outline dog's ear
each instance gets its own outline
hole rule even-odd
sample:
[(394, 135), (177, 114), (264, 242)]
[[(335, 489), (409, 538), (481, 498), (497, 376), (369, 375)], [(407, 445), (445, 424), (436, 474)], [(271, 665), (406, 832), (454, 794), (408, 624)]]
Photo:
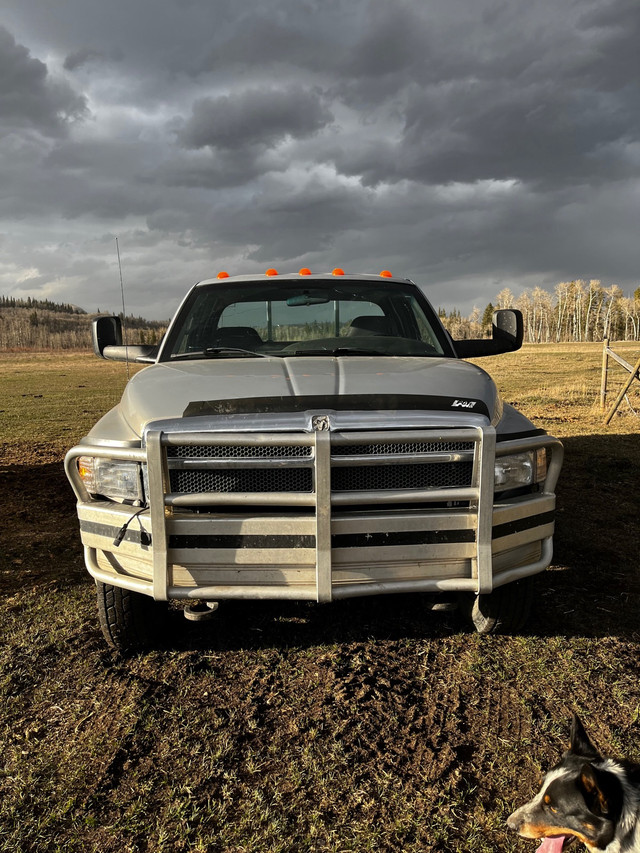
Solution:
[(610, 815), (613, 805), (610, 801), (610, 796), (613, 792), (609, 792), (606, 777), (588, 762), (582, 766), (579, 780), (579, 784), (586, 802), (591, 812), (599, 817), (606, 818)]
[(601, 757), (599, 753), (592, 744), (586, 732), (582, 723), (576, 714), (573, 714), (571, 728), (571, 736), (570, 751), (575, 754), (591, 760), (597, 759)]

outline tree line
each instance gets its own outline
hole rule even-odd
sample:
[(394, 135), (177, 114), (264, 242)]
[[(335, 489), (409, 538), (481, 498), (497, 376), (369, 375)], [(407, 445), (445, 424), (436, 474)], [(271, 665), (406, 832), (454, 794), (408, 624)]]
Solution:
[[(459, 309), (438, 309), (438, 315), (454, 339), (479, 338), (490, 334), (493, 311), (503, 308), (517, 308), (523, 312), (525, 342), (552, 342), (614, 340), (640, 340), (640, 287), (636, 288), (632, 297), (626, 297), (618, 285), (604, 287), (600, 280), (575, 280), (557, 284), (552, 294), (540, 287), (525, 290), (517, 298), (508, 287), (501, 290), (495, 298), (495, 303), (489, 302), (483, 312), (476, 306), (469, 316), (463, 316)], [(95, 314), (88, 314), (76, 306), (29, 298), (23, 300), (0, 295), (0, 349), (83, 349), (92, 347), (90, 325)], [(128, 315), (124, 320), (128, 344), (157, 344), (168, 325), (163, 321), (151, 321), (139, 316)]]
[(0, 295), (0, 309), (5, 308), (20, 308), (39, 309), (56, 313), (73, 314), (87, 314), (84, 310), (74, 305), (67, 303), (57, 303), (47, 299), (36, 299), (29, 297), (22, 299)]
[[(57, 303), (51, 303), (53, 308), (42, 307), (46, 300), (33, 300), (30, 304), (12, 305), (13, 301), (28, 303), (28, 300), (15, 300), (5, 297), (0, 297), (0, 350), (60, 350), (87, 349), (92, 347), (91, 322), (96, 315), (86, 313), (74, 306), (64, 306), (62, 311)], [(138, 316), (128, 315), (122, 320), (126, 333), (127, 344), (157, 344), (166, 329), (167, 323), (160, 321), (150, 321)]]
[(469, 316), (465, 317), (455, 308), (449, 313), (439, 308), (439, 316), (453, 337), (459, 339), (480, 337), (490, 334), (492, 313), (497, 309), (516, 308), (523, 312), (524, 338), (527, 342), (555, 342), (615, 340), (640, 340), (640, 287), (636, 288), (632, 297), (626, 297), (620, 287), (613, 285), (605, 288), (599, 280), (575, 280), (556, 284), (553, 294), (539, 287), (527, 289), (516, 298), (509, 288), (505, 288), (498, 293), (494, 304), (490, 302), (482, 312), (476, 306)]

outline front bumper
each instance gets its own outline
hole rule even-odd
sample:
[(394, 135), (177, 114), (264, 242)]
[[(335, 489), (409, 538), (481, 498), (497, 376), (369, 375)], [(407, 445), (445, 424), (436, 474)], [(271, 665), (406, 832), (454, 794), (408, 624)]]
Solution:
[[(159, 599), (292, 599), (325, 602), (340, 598), (414, 591), (469, 591), (485, 594), (502, 585), (544, 570), (551, 562), (556, 484), (562, 462), (562, 443), (543, 434), (497, 443), (494, 427), (487, 425), (453, 429), (337, 432), (325, 429), (292, 433), (167, 432), (151, 428), (144, 450), (83, 444), (70, 450), (65, 461), (66, 471), (78, 498), (78, 513), (87, 569), (96, 580), (141, 592)], [(277, 446), (309, 448), (308, 454), (294, 460), (272, 459), (240, 463), (245, 468), (267, 465), (271, 470), (306, 467), (312, 470), (311, 491), (263, 492), (172, 492), (170, 447), (188, 447), (261, 448)], [(387, 447), (390, 439), (399, 447), (404, 465), (470, 463), (470, 482), (456, 487), (332, 490), (332, 472), (356, 464), (363, 470), (374, 461), (361, 455), (368, 444)], [(77, 473), (77, 458), (85, 454), (137, 461), (148, 465), (149, 510), (91, 498)], [(494, 502), (494, 458), (542, 447), (547, 448), (548, 470), (539, 492)], [(375, 466), (397, 466), (398, 458), (382, 454), (375, 457)], [(228, 459), (207, 462), (208, 468), (229, 469), (237, 463)], [(120, 546), (112, 544), (123, 525), (128, 525)], [(412, 451), (428, 442), (431, 453)]]

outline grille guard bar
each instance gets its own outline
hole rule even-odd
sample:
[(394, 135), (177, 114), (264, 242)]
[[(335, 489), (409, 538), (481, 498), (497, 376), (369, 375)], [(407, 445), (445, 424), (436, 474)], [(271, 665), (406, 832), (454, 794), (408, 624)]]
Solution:
[[(153, 546), (153, 577), (151, 582), (128, 575), (115, 576), (98, 567), (95, 549), (85, 547), (85, 562), (95, 579), (152, 595), (157, 601), (172, 598), (224, 598), (221, 588), (208, 586), (185, 589), (171, 585), (168, 559), (167, 508), (184, 506), (257, 505), (306, 506), (315, 508), (316, 578), (315, 600), (324, 602), (339, 598), (391, 592), (465, 590), (488, 594), (496, 587), (542, 570), (548, 566), (552, 557), (552, 537), (543, 539), (540, 560), (493, 575), (492, 532), (495, 457), (546, 447), (550, 457), (542, 494), (553, 494), (562, 464), (563, 448), (559, 440), (544, 434), (496, 443), (495, 427), (474, 425), (463, 429), (409, 430), (337, 433), (322, 429), (303, 433), (166, 433), (159, 429), (148, 429), (146, 448), (114, 447), (84, 443), (71, 449), (65, 459), (65, 469), (80, 504), (94, 502), (79, 476), (76, 459), (84, 455), (144, 463), (148, 464), (150, 516)], [(390, 505), (399, 501), (429, 503), (467, 500), (476, 516), (475, 556), (472, 578), (445, 578), (332, 586), (331, 529), (332, 507), (365, 504)], [(169, 481), (166, 448), (173, 445), (307, 445), (313, 448), (315, 487), (314, 493), (223, 493), (173, 494), (166, 489)], [(426, 435), (430, 442), (474, 442), (475, 448), (471, 487), (457, 488), (331, 493), (331, 447), (337, 444), (360, 444), (425, 440)], [(233, 595), (243, 599), (273, 597), (262, 586), (246, 586)], [(301, 598), (297, 589), (278, 588), (277, 598)], [(434, 461), (441, 461), (444, 456), (461, 457), (459, 452), (433, 454)], [(333, 458), (333, 464), (347, 465), (350, 457)], [(375, 464), (385, 464), (385, 456), (378, 455)], [(387, 464), (397, 461), (397, 456), (386, 460)]]

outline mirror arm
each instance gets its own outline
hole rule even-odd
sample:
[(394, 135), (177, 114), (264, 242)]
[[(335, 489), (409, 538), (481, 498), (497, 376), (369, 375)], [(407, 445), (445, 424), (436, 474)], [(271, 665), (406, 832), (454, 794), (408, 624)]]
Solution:
[(481, 357), (500, 354), (511, 351), (509, 347), (505, 346), (505, 342), (489, 338), (487, 339), (469, 339), (457, 340), (453, 341), (455, 350), (459, 358), (468, 358)]

